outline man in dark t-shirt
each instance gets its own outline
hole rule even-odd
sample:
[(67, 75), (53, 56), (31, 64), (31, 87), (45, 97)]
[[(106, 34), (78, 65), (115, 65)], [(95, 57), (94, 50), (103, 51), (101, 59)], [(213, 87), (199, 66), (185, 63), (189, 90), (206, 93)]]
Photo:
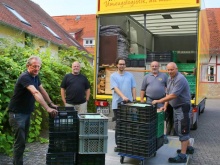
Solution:
[(41, 84), (38, 74), (40, 70), (41, 66), (41, 61), (39, 57), (35, 56), (31, 56), (27, 61), (26, 68), (27, 66), (27, 71), (21, 74), (18, 79), (15, 85), (14, 93), (10, 101), (8, 109), (9, 113), (9, 123), (14, 133), (15, 137), (14, 147), (13, 154), (13, 165), (23, 165), (23, 155), (25, 148), (25, 143), (27, 139), (30, 123), (30, 115), (34, 110), (35, 100), (40, 103), (47, 112), (52, 116), (56, 116), (58, 112), (53, 108), (58, 107), (53, 104), (49, 96)]
[(87, 103), (89, 99), (90, 95), (90, 85), (88, 80), (84, 75), (80, 74), (80, 66), (79, 62), (75, 61), (72, 65), (72, 73), (66, 74), (62, 81), (61, 86), (61, 94), (62, 100), (65, 106), (69, 106), (74, 107), (77, 112), (78, 110), (78, 113), (87, 113)]

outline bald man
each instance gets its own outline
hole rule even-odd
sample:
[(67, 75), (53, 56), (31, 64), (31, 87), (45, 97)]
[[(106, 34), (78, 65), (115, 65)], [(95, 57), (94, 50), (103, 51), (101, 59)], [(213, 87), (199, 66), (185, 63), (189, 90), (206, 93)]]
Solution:
[(155, 100), (151, 103), (154, 104), (161, 103), (165, 102), (165, 105), (168, 105), (168, 103), (173, 107), (174, 115), (174, 122), (175, 130), (179, 137), (179, 139), (181, 143), (181, 149), (176, 150), (178, 154), (176, 157), (172, 157), (167, 160), (171, 163), (186, 163), (187, 161), (187, 155), (185, 154), (193, 154), (194, 152), (194, 148), (190, 145), (189, 141), (190, 137), (189, 135), (190, 129), (190, 116), (192, 112), (191, 102), (191, 98), (189, 85), (186, 79), (182, 74), (178, 72), (178, 69), (176, 63), (172, 62), (171, 62), (167, 64), (167, 69), (169, 76), (167, 83), (166, 97), (163, 98), (158, 100)]
[(76, 61), (72, 63), (72, 73), (66, 74), (61, 84), (61, 94), (62, 100), (65, 106), (70, 107), (74, 107), (77, 112), (78, 110), (78, 113), (87, 113), (87, 102), (89, 101), (90, 93), (90, 85), (88, 79), (83, 75), (80, 72), (81, 67), (79, 62), (77, 61)]
[[(167, 85), (167, 81), (168, 77), (167, 74), (159, 72), (159, 63), (156, 61), (154, 61), (150, 63), (151, 72), (146, 75), (145, 76), (142, 83), (140, 95), (140, 100), (141, 102), (145, 102), (144, 99), (145, 94), (146, 96), (146, 101), (151, 104), (153, 100), (157, 100), (164, 97), (166, 94), (165, 95), (165, 90)], [(160, 108), (164, 106), (163, 103), (159, 103), (157, 106), (157, 108)]]

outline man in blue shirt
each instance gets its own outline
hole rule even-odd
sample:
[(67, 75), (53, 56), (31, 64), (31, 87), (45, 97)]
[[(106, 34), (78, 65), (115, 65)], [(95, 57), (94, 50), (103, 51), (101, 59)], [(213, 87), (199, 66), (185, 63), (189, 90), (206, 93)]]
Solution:
[(177, 150), (178, 155), (176, 157), (170, 158), (167, 160), (171, 163), (186, 163), (187, 161), (187, 155), (185, 154), (192, 154), (194, 153), (194, 149), (190, 144), (189, 140), (190, 138), (189, 134), (190, 130), (190, 116), (192, 112), (191, 102), (190, 89), (187, 81), (185, 77), (180, 73), (179, 74), (177, 66), (174, 62), (170, 62), (167, 66), (167, 70), (170, 77), (168, 79), (167, 84), (167, 88), (166, 97), (163, 98), (158, 100), (155, 100), (151, 103), (154, 104), (166, 102), (165, 104), (168, 105), (168, 101), (173, 108), (174, 112), (174, 120), (175, 130), (179, 137), (179, 139), (181, 143), (181, 150)]
[[(126, 64), (126, 60), (124, 58), (120, 57), (119, 56), (116, 60), (116, 65), (118, 69), (116, 73), (115, 71), (110, 77), (111, 90), (113, 91), (112, 98), (112, 107), (114, 114), (115, 121), (117, 118), (118, 103), (122, 102), (122, 101), (126, 102), (136, 100), (136, 83), (134, 78), (132, 74), (128, 72), (125, 71)], [(117, 146), (117, 128), (115, 131), (115, 140)], [(115, 147), (115, 151), (117, 151), (117, 147)], [(116, 126), (117, 125), (117, 121), (116, 122)]]

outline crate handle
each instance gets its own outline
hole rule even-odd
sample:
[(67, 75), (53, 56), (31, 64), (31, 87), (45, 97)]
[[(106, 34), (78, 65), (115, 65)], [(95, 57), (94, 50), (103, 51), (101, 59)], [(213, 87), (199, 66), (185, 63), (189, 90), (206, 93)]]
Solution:
[(59, 112), (59, 115), (62, 116), (67, 116), (67, 112)]

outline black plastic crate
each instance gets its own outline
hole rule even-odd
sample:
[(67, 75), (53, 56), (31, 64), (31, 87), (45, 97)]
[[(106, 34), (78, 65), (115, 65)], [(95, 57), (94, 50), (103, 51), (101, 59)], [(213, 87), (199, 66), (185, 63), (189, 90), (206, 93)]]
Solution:
[(50, 152), (78, 152), (79, 138), (78, 131), (74, 132), (64, 133), (49, 133), (49, 148)]
[(105, 165), (105, 154), (77, 154), (76, 164), (79, 165)]
[(140, 123), (132, 122), (120, 121), (120, 120), (115, 122), (117, 122), (117, 128), (116, 126), (118, 136), (125, 137), (133, 139), (145, 140), (152, 139), (154, 137), (156, 137), (156, 121), (154, 121), (151, 123)]
[(134, 59), (132, 60), (130, 60), (130, 67), (138, 67), (139, 66), (138, 61), (140, 60)]
[(131, 67), (131, 60), (127, 59), (126, 60), (126, 67)]
[(145, 59), (140, 59), (138, 62), (138, 67), (145, 67)]
[(128, 67), (145, 67), (145, 59), (128, 59), (126, 65)]
[[(58, 153), (49, 153), (49, 151), (46, 155), (46, 165), (76, 165), (75, 160), (76, 162), (76, 154), (72, 152)], [(34, 165), (34, 162), (33, 163)]]
[(171, 51), (167, 52), (151, 52), (147, 54), (146, 62), (158, 61), (159, 62), (172, 62), (173, 58), (172, 53)]
[(156, 146), (157, 150), (161, 147), (163, 146), (164, 142), (164, 135), (160, 136), (162, 137), (157, 138), (156, 142)]
[(152, 138), (151, 140), (145, 140), (131, 139), (122, 137), (118, 137), (118, 142), (117, 149), (118, 147), (118, 152), (122, 153), (129, 154), (136, 156), (146, 157), (151, 157), (155, 154), (156, 150), (156, 138)]
[[(143, 104), (143, 107), (135, 106), (139, 104), (136, 104), (136, 105), (132, 103), (127, 103), (129, 104), (119, 104), (119, 109), (121, 109), (117, 111), (117, 118), (118, 120), (131, 121), (145, 123), (150, 123), (155, 120), (156, 120), (157, 110), (156, 112), (156, 107), (152, 105), (148, 104)], [(148, 106), (145, 106), (146, 105)]]
[[(79, 123), (77, 111), (75, 111), (73, 107), (59, 107), (58, 110), (58, 115), (54, 118), (50, 117), (49, 120), (49, 131), (52, 132), (61, 132), (74, 131), (79, 129)], [(61, 111), (61, 109), (66, 109), (65, 111)]]

